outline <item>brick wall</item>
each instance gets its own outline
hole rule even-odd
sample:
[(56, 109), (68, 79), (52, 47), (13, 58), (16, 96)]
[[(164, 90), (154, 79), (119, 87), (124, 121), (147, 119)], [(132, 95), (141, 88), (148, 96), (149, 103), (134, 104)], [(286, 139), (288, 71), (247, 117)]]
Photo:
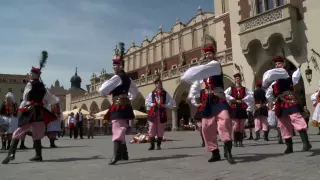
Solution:
[(226, 48), (232, 48), (231, 32), (230, 21), (230, 17), (229, 15), (227, 16), (223, 19), (224, 26), (224, 30), (225, 34), (224, 33), (225, 43), (224, 41)]
[(170, 58), (169, 58), (166, 60), (165, 60), (167, 64), (168, 70), (173, 68), (171, 67), (174, 65), (179, 65), (180, 61), (179, 63), (180, 55), (175, 55), (177, 56), (174, 56)]
[(246, 19), (250, 17), (251, 6), (250, 5), (249, 0), (238, 0), (238, 6), (240, 7), (239, 14), (241, 18), (240, 21)]
[(196, 48), (198, 49), (195, 49), (185, 53), (185, 59), (187, 64), (190, 64), (192, 59), (197, 58), (199, 59), (201, 57), (202, 53), (202, 52), (201, 48)]
[[(185, 53), (184, 56), (185, 59), (187, 64), (190, 63), (192, 59), (197, 58), (199, 59), (201, 57), (202, 53), (201, 48), (196, 48), (198, 49), (194, 49)], [(166, 61), (168, 70), (171, 69), (173, 65), (179, 65), (180, 61), (180, 55), (176, 55), (164, 60)], [(128, 74), (133, 74), (131, 75), (140, 78), (142, 74), (147, 75), (145, 66), (144, 67), (128, 72)], [(161, 70), (162, 69), (161, 64), (161, 62), (155, 62), (157, 63), (150, 64), (149, 67), (151, 71), (151, 74), (154, 74), (155, 70), (157, 69)]]

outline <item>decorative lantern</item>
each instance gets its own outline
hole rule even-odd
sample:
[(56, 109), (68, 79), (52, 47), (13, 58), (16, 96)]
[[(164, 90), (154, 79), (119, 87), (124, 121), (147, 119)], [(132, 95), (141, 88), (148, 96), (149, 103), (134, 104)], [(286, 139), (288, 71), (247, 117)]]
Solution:
[(306, 70), (305, 71), (306, 78), (309, 84), (310, 84), (310, 83), (312, 79), (312, 71), (309, 67), (309, 65), (308, 65)]

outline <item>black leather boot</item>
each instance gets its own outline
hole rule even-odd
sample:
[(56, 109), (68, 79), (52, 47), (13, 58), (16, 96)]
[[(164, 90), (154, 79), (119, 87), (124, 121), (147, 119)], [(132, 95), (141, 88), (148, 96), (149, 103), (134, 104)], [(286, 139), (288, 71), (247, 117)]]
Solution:
[(127, 149), (127, 145), (126, 144), (122, 144), (122, 159), (125, 160), (129, 160), (128, 152)]
[(158, 137), (157, 140), (157, 150), (161, 150), (162, 139), (164, 139), (162, 137)]
[[(21, 139), (20, 145), (20, 149), (29, 149), (25, 146), (24, 142), (26, 141), (22, 140)], [(34, 146), (34, 148), (35, 148), (35, 147)]]
[(309, 141), (307, 132), (306, 130), (303, 130), (299, 131), (299, 133), (303, 143), (303, 147), (302, 151), (309, 151), (312, 147), (312, 146)]
[[(246, 140), (253, 140), (253, 135), (251, 129), (250, 131), (250, 135), (248, 139)], [(245, 131), (244, 134), (245, 136)]]
[(269, 129), (268, 131), (264, 131), (264, 139), (265, 141), (269, 141), (268, 134), (269, 136)]
[(55, 138), (51, 138), (50, 141), (50, 148), (57, 148), (57, 146), (55, 144)]
[(212, 155), (208, 160), (208, 162), (213, 162), (222, 160), (221, 159), (221, 158), (220, 154), (219, 149), (215, 149), (217, 150), (212, 151)]
[(148, 150), (154, 150), (155, 148), (155, 137), (150, 137), (150, 146)]
[(204, 140), (202, 131), (200, 131), (200, 134), (202, 141), (201, 147), (205, 147), (205, 141)]
[(122, 142), (120, 141), (115, 141), (113, 142), (114, 146), (114, 153), (113, 157), (109, 163), (109, 165), (113, 165), (115, 164), (122, 159)]
[(10, 149), (11, 141), (12, 140), (8, 140), (8, 144), (7, 145), (6, 150), (9, 150)]
[(235, 164), (235, 161), (233, 157), (232, 156), (232, 141), (227, 141), (229, 142), (225, 142), (224, 145), (224, 156), (230, 164)]
[(243, 143), (244, 135), (246, 133), (240, 132), (239, 133), (238, 137), (239, 135), (238, 139), (239, 137), (239, 146), (237, 147), (244, 147)]
[(28, 159), (31, 161), (40, 162), (42, 161), (42, 149), (41, 140), (34, 140), (35, 150), (36, 155), (32, 158)]
[(255, 141), (258, 141), (260, 138), (260, 131), (256, 131), (255, 134), (256, 132), (256, 136)]
[(243, 132), (242, 135), (242, 137), (247, 138), (246, 132)]
[(286, 154), (294, 153), (293, 152), (293, 145), (292, 138), (288, 138), (290, 139), (285, 139), (285, 142), (287, 147), (285, 151), (283, 152)]
[(2, 164), (8, 164), (10, 161), (15, 159), (15, 155), (16, 151), (19, 141), (20, 140), (12, 140), (9, 151), (7, 156), (2, 162)]
[(278, 137), (278, 144), (283, 144), (283, 141), (280, 129), (278, 128), (277, 127)]
[(2, 145), (1, 150), (6, 150), (7, 145), (7, 141), (6, 140), (2, 140)]
[(238, 132), (233, 132), (233, 133), (234, 147), (238, 147)]

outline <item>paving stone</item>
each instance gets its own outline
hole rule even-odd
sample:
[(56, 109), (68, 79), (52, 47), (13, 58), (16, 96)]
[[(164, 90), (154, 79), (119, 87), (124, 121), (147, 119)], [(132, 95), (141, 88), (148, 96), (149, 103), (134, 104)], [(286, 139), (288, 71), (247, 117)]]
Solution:
[[(200, 145), (201, 144), (198, 132), (170, 132), (166, 133), (166, 137), (174, 140), (164, 142), (162, 151), (148, 151), (148, 144), (128, 144), (130, 160), (126, 162), (122, 161), (114, 166), (109, 166), (108, 163), (112, 155), (112, 151), (113, 147), (110, 136), (100, 136), (93, 139), (74, 140), (66, 137), (60, 139), (55, 143), (60, 147), (55, 149), (45, 148), (43, 151), (44, 162), (39, 163), (29, 162), (28, 159), (34, 155), (34, 150), (31, 149), (17, 152), (15, 160), (6, 165), (0, 165), (1, 180), (28, 180), (32, 179), (55, 180), (59, 179), (68, 180), (152, 180), (235, 180), (243, 179), (250, 180), (274, 180), (299, 179), (308, 180), (319, 179), (320, 175), (319, 169), (320, 165), (320, 136), (316, 134), (318, 129), (310, 128), (310, 138), (313, 148), (311, 152), (298, 152), (303, 148), (299, 136), (294, 137), (294, 147), (295, 153), (288, 155), (282, 155), (286, 145), (277, 145), (276, 132), (271, 130), (270, 137), (270, 142), (261, 141), (251, 141), (247, 140), (244, 142), (245, 148), (233, 148), (233, 153), (238, 163), (234, 165), (230, 165), (224, 160), (213, 163), (208, 163), (207, 160), (211, 154), (206, 152)], [(32, 144), (31, 139), (27, 137), (26, 145), (31, 148)], [(42, 143), (45, 147), (49, 146), (49, 141), (45, 138)], [(0, 158), (2, 159), (6, 156), (6, 152), (0, 152)], [(221, 155), (223, 152), (222, 143), (220, 142)], [(127, 140), (130, 141), (133, 136), (128, 136)]]

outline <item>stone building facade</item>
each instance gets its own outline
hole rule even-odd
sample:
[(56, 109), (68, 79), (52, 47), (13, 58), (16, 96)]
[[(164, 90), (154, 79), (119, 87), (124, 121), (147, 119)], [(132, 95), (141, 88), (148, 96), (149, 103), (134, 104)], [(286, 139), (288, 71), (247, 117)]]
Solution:
[(68, 94), (68, 90), (67, 90), (62, 86), (60, 86), (60, 82), (57, 80), (56, 80), (54, 85), (50, 85), (52, 86), (49, 88), (48, 87), (49, 92), (53, 94), (58, 97), (60, 101), (60, 105), (61, 111), (65, 111), (66, 109), (66, 95)]
[(15, 101), (18, 105), (22, 101), (23, 91), (24, 93), (24, 88), (29, 79), (28, 74), (24, 75), (12, 74), (0, 74), (0, 103), (2, 103), (5, 99), (6, 94), (9, 92), (13, 93), (15, 97)]
[[(189, 67), (205, 63), (202, 59), (201, 47), (209, 43), (212, 36), (217, 42), (217, 59), (223, 66), (225, 89), (233, 84), (232, 76), (236, 72), (240, 72), (244, 77), (243, 85), (252, 90), (256, 82), (261, 79), (264, 72), (272, 67), (271, 58), (277, 55), (282, 55), (286, 57), (288, 67), (293, 71), (302, 63), (301, 69), (302, 77), (301, 81), (296, 88), (296, 92), (303, 105), (307, 105), (311, 111), (310, 94), (314, 92), (318, 84), (320, 77), (318, 64), (320, 60), (317, 38), (317, 16), (320, 6), (320, 1), (312, 0), (224, 0), (214, 1), (214, 12), (205, 12), (199, 7), (194, 17), (186, 24), (177, 19), (170, 32), (164, 32), (160, 26), (155, 36), (150, 39), (146, 36), (139, 47), (135, 42), (128, 49), (125, 56), (125, 68), (137, 85), (140, 92), (139, 96), (133, 103), (134, 109), (145, 110), (144, 103), (145, 98), (154, 88), (153, 81), (155, 77), (155, 72), (161, 72), (164, 87), (176, 101), (177, 107), (169, 113), (174, 130), (180, 118), (188, 119), (195, 111), (186, 99), (190, 85), (180, 81), (180, 76)], [(74, 98), (66, 96), (66, 106), (67, 110), (79, 107), (95, 112), (101, 111), (110, 108), (111, 97), (100, 97), (96, 91), (104, 80), (112, 76), (103, 70), (99, 76), (95, 74), (91, 77), (91, 82), (87, 87), (88, 92), (84, 95)], [(312, 78), (307, 78), (305, 71), (312, 72)]]

